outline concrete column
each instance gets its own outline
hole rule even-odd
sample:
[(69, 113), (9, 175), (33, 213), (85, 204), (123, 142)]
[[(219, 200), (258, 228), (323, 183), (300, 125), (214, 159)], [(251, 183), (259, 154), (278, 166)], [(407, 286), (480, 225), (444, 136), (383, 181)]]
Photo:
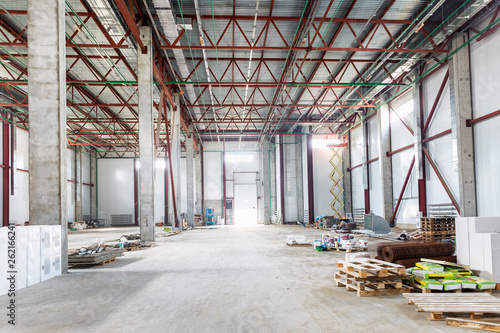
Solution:
[[(449, 62), (450, 84), (450, 90), (452, 122), (453, 155), (455, 165), (458, 170), (459, 180), (459, 194), (460, 216), (465, 217), (472, 217), (477, 216), (475, 169), (473, 131), (472, 127), (467, 127), (466, 120), (473, 119), (470, 72), (470, 56), (469, 43), (455, 54)], [(452, 41), (452, 49), (455, 49), (469, 39), (468, 32), (461, 34)]]
[(98, 215), (97, 192), (97, 185), (98, 187), (97, 178), (97, 155), (95, 152), (91, 152), (90, 165), (91, 184), (92, 184), (90, 197), (91, 207), (90, 206), (91, 217), (90, 215), (91, 220), (98, 219)]
[[(186, 165), (187, 187), (187, 211), (188, 225), (194, 228), (194, 211), (195, 207), (194, 196), (194, 188), (195, 184), (194, 179), (194, 157), (193, 134), (186, 139)], [(189, 131), (192, 132), (192, 125), (190, 125)]]
[[(382, 182), (384, 217), (389, 223), (393, 214), (393, 194), (392, 171), (392, 164), (391, 157), (386, 154), (391, 151), (390, 122), (390, 110), (387, 104), (385, 104), (378, 110), (378, 114), (379, 134), (378, 132), (379, 140), (379, 158)], [(386, 100), (386, 96), (381, 96), (380, 103), (384, 104)]]
[(343, 149), (343, 177), (344, 199), (344, 211), (346, 216), (349, 212), (352, 217), (352, 195), (351, 176), (351, 172), (347, 170), (351, 167), (350, 158), (350, 131), (348, 131), (348, 143)]
[(138, 94), (139, 100), (138, 104), (139, 124), (139, 160), (140, 164), (139, 173), (139, 216), (141, 240), (146, 241), (155, 241), (154, 190), (154, 183), (155, 165), (153, 99), (153, 83), (152, 60), (152, 36), (150, 27), (140, 27), (140, 37), (147, 48), (147, 53), (142, 53), (139, 47), (137, 52), (138, 56)]
[(202, 167), (201, 163), (202, 163), (201, 153), (200, 153), (202, 148), (200, 144), (198, 148), (199, 153), (195, 154), (194, 158), (195, 178), (195, 193), (196, 198), (195, 207), (195, 213), (198, 214), (203, 214), (202, 195)]
[(177, 212), (177, 217), (174, 216), (173, 204), (172, 206), (171, 217), (172, 225), (175, 226), (176, 217), (179, 222), (179, 230), (182, 230), (181, 211), (181, 183), (180, 160), (180, 130), (181, 126), (180, 121), (180, 96), (178, 93), (174, 95), (175, 110), (172, 110), (171, 115), (172, 133), (171, 150), (172, 168), (174, 187), (175, 193), (172, 194), (172, 199), (175, 199)]
[(302, 144), (301, 140), (305, 137), (301, 136), (298, 140), (301, 141), (294, 145), (295, 151), (296, 161), (295, 159), (296, 165), (296, 181), (297, 205), (297, 220), (301, 222), (303, 221), (304, 214), (303, 181), (303, 170), (302, 165), (303, 167), (302, 154)]
[[(419, 213), (420, 217), (426, 216), (426, 192), (425, 169), (423, 151), (422, 133), (424, 117), (423, 110), (423, 105), (421, 105), (422, 85), (421, 81), (419, 81), (414, 84), (412, 91), (412, 96), (414, 107), (413, 111), (414, 129), (414, 145), (415, 161), (414, 170), (418, 185), (419, 209)], [(414, 79), (416, 78), (417, 74), (414, 74)]]
[(270, 178), (271, 174), (270, 169), (270, 155), (269, 151), (270, 145), (268, 140), (264, 140), (261, 149), (261, 163), (262, 161), (261, 170), (261, 177), (260, 175), (263, 191), (262, 196), (262, 200), (264, 215), (263, 213), (264, 219), (263, 223), (266, 225), (270, 225), (271, 213), (272, 208), (271, 203), (270, 184), (271, 184)]
[(28, 35), (29, 83), (28, 87), (29, 109), (29, 201), (29, 220), (31, 225), (61, 225), (62, 242), (61, 247), (61, 254), (62, 272), (67, 273), (68, 266), (67, 261), (68, 249), (67, 234), (67, 198), (66, 97), (65, 4), (63, 0), (40, 1), (36, 0), (28, 0), (27, 10), (28, 14)]
[(82, 221), (83, 219), (82, 193), (83, 182), (82, 169), (82, 151), (75, 151), (75, 182), (76, 180), (75, 187), (75, 201), (76, 199), (75, 206), (75, 221)]
[(368, 159), (369, 161), (368, 154), (368, 134), (367, 129), (368, 131), (367, 120), (363, 119), (360, 126), (362, 130), (363, 150), (363, 164), (362, 168), (363, 174), (363, 182), (364, 196), (365, 210), (365, 214), (369, 214), (371, 210), (370, 206), (369, 185), (369, 170)]

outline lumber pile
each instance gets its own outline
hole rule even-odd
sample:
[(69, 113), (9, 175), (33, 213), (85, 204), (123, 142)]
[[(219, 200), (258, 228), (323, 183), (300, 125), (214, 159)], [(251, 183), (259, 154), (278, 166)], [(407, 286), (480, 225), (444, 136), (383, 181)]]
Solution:
[(421, 218), (421, 222), (422, 238), (424, 242), (430, 242), (441, 241), (445, 239), (452, 239), (456, 236), (455, 225), (455, 217), (444, 217), (442, 218)]
[(429, 320), (446, 320), (442, 316), (446, 313), (457, 313), (468, 314), (471, 319), (479, 319), (484, 314), (500, 314), (500, 299), (486, 293), (468, 293), (440, 294), (404, 293), (403, 296), (408, 299), (408, 304), (417, 306), (419, 312), (426, 312), (430, 313)]
[(71, 266), (77, 266), (100, 265), (104, 265), (104, 264), (116, 261), (116, 257), (123, 255), (123, 249), (117, 249), (109, 247), (105, 247), (101, 252), (97, 253), (80, 254), (80, 252), (76, 252), (68, 255), (68, 264)]
[(469, 329), (486, 330), (484, 331), (500, 332), (500, 323), (497, 321), (493, 322), (494, 319), (484, 320), (478, 320), (458, 318), (451, 318), (447, 317), (446, 320), (446, 324), (450, 326), (459, 327)]
[(410, 283), (413, 287), (422, 291), (422, 293), (430, 293), (434, 291), (462, 292), (464, 290), (492, 292), (490, 291), (496, 288), (496, 283), (488, 281), (477, 276), (473, 276), (471, 271), (466, 267), (457, 264), (439, 261), (429, 260), (423, 259), (423, 261), (416, 263), (416, 267), (408, 268), (407, 272), (411, 274)]
[(407, 293), (410, 289), (404, 286), (403, 281), (407, 279), (406, 272), (404, 266), (394, 264), (374, 259), (364, 259), (349, 262), (341, 261), (337, 263), (338, 270), (335, 274), (336, 287), (341, 287), (345, 286), (347, 291), (356, 291), (358, 297), (369, 296), (391, 295), (398, 294)]

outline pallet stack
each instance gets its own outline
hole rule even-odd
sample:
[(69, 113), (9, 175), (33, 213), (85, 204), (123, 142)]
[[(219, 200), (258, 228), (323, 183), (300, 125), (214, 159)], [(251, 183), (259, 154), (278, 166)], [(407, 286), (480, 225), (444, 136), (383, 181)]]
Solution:
[(443, 217), (441, 218), (421, 218), (422, 241), (427, 242), (432, 242), (441, 241), (445, 239), (452, 239), (456, 236), (455, 225), (455, 217)]
[(408, 304), (415, 305), (418, 307), (417, 311), (430, 313), (429, 320), (445, 320), (442, 314), (449, 313), (457, 313), (468, 314), (471, 319), (480, 319), (483, 314), (500, 314), (500, 299), (497, 298), (489, 294), (482, 293), (464, 294), (429, 294), (410, 293), (402, 295), (408, 299)]
[(337, 263), (338, 270), (335, 274), (335, 281), (337, 287), (345, 286), (347, 291), (356, 291), (358, 297), (388, 295), (400, 294), (409, 292), (410, 288), (403, 286), (403, 280), (407, 279), (406, 271), (404, 266), (394, 264), (374, 259), (363, 260), (347, 262), (341, 261)]
[(202, 226), (204, 225), (203, 218), (202, 214), (194, 214), (194, 225), (197, 226)]

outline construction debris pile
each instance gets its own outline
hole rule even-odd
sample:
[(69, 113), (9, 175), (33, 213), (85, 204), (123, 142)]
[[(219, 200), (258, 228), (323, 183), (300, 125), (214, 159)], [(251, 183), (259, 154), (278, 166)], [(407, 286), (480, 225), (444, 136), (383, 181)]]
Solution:
[(487, 280), (473, 275), (471, 271), (464, 266), (445, 262), (439, 262), (423, 259), (424, 261), (416, 263), (415, 267), (408, 268), (407, 271), (411, 276), (409, 281), (412, 286), (425, 292), (431, 292), (432, 290), (447, 291), (454, 291), (459, 292), (463, 290), (477, 290), (490, 291), (496, 288), (496, 283)]
[(123, 254), (123, 249), (116, 249), (108, 245), (103, 244), (103, 239), (97, 239), (89, 246), (80, 248), (79, 250), (70, 251), (68, 258), (68, 263), (70, 266), (89, 265), (93, 265), (97, 264), (104, 265), (104, 264), (116, 261), (117, 257)]
[(127, 235), (122, 236), (119, 240), (114, 246), (116, 248), (123, 248), (124, 250), (131, 251), (143, 247), (152, 247), (156, 245), (154, 242), (141, 241), (140, 238), (140, 234), (132, 234), (132, 235), (125, 236)]

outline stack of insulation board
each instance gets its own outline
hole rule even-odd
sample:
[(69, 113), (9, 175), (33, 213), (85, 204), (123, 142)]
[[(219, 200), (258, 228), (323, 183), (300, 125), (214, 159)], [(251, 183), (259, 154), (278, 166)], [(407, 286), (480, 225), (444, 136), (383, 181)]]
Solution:
[[(15, 254), (16, 290), (44, 281), (61, 274), (61, 225), (44, 225), (42, 226), (17, 226), (14, 228), (15, 232)], [(9, 287), (7, 279), (10, 274), (6, 268), (8, 263), (9, 230), (6, 226), (0, 229), (0, 295), (6, 294)]]
[(473, 276), (470, 270), (461, 267), (445, 265), (441, 265), (436, 263), (426, 262), (418, 262), (415, 267), (407, 269), (407, 272), (412, 274), (410, 281), (421, 286), (420, 289), (432, 290), (450, 291), (468, 289), (488, 290), (495, 289), (496, 285), (494, 282), (488, 281), (477, 276)]
[(456, 239), (457, 253), (457, 261), (459, 264), (466, 265), (478, 275), (484, 278), (500, 284), (500, 217), (464, 217), (462, 218), (456, 218), (456, 227), (457, 235)]

